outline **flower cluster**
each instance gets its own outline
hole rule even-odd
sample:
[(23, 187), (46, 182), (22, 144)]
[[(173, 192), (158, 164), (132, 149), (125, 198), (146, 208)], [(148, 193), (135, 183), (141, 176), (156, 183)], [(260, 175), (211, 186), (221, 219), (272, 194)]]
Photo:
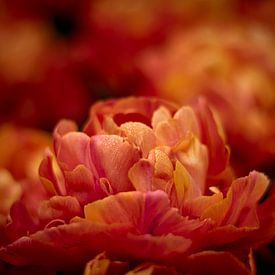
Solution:
[(26, 212), (29, 201), (21, 199), (11, 208), (10, 221), (4, 229), (7, 236), (0, 250), (0, 259), (13, 265), (42, 267), (46, 270), (80, 271), (89, 260), (84, 274), (113, 274), (113, 272), (134, 274), (140, 272), (162, 272), (166, 274), (190, 273), (194, 274), (213, 273), (220, 274), (229, 269), (235, 274), (252, 274), (255, 270), (253, 259), (253, 250), (274, 237), (274, 214), (271, 210), (273, 197), (259, 204), (269, 185), (267, 177), (260, 173), (253, 171), (247, 177), (235, 178), (229, 163), (229, 149), (225, 142), (221, 127), (203, 99), (191, 106), (179, 107), (172, 103), (155, 98), (131, 98), (101, 102), (92, 106), (89, 119), (82, 131), (77, 131), (76, 126), (72, 121), (63, 120), (56, 127), (53, 136), (53, 151), (47, 148), (39, 169), (40, 178), (46, 192), (35, 200), (35, 209)]

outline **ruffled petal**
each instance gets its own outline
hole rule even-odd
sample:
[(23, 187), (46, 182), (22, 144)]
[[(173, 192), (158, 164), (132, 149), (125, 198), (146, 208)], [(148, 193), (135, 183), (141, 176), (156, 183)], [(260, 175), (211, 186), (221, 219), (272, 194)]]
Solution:
[(45, 229), (27, 237), (23, 237), (8, 246), (0, 248), (0, 258), (14, 265), (41, 265), (53, 268), (72, 271), (83, 267), (86, 262), (93, 256), (103, 251), (107, 251), (111, 254), (118, 257), (126, 257), (130, 259), (151, 260), (171, 261), (176, 255), (178, 259), (185, 254), (191, 242), (183, 237), (177, 236), (170, 234), (163, 236), (141, 235), (137, 236), (129, 233), (129, 225), (120, 223), (109, 225), (96, 223), (85, 220), (74, 219), (76, 220), (68, 225), (62, 225)]
[(60, 223), (68, 223), (71, 219), (72, 218), (76, 216), (82, 216), (82, 210), (78, 201), (76, 198), (69, 196), (55, 196), (46, 201), (43, 201), (39, 207), (38, 212), (38, 214), (40, 222), (48, 226), (46, 227), (49, 227), (51, 222), (58, 220), (62, 222)]
[(222, 200), (222, 201), (207, 208), (202, 215), (203, 219), (207, 217), (212, 219), (216, 221), (218, 225), (233, 224), (240, 227), (245, 226), (258, 227), (259, 223), (256, 214), (251, 216), (256, 210), (256, 206), (258, 201), (264, 193), (269, 183), (268, 179), (263, 174), (256, 172), (251, 172), (249, 176), (238, 179), (233, 182), (227, 194), (226, 198)]
[(114, 122), (119, 126), (124, 123), (133, 121), (137, 122), (141, 122), (149, 126), (151, 125), (151, 118), (155, 110), (157, 110), (160, 106), (164, 106), (173, 113), (177, 110), (177, 105), (167, 101), (160, 99), (156, 98), (140, 97), (128, 97), (128, 98), (117, 100), (108, 100), (103, 102), (99, 102), (93, 105), (90, 111), (90, 119), (84, 128), (84, 130), (88, 135), (92, 135), (102, 133), (102, 125), (104, 118), (109, 116), (113, 118)]
[(85, 206), (84, 210), (86, 219), (102, 224), (122, 223), (131, 225), (135, 233), (140, 235), (140, 234), (163, 235), (172, 234), (189, 237), (194, 235), (194, 231), (199, 230), (205, 231), (210, 228), (211, 224), (206, 220), (202, 221), (196, 220), (189, 220), (180, 215), (177, 209), (171, 207), (167, 194), (161, 191), (144, 193), (138, 192), (128, 192), (120, 193), (92, 203)]

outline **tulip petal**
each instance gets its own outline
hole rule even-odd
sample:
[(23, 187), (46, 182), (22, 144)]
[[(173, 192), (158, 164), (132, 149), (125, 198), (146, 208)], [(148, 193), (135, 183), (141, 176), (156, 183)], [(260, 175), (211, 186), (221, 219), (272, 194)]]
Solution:
[(165, 261), (172, 260), (177, 254), (177, 258), (184, 254), (190, 245), (191, 241), (181, 237), (170, 234), (166, 236), (151, 236), (150, 234), (137, 236), (129, 233), (129, 225), (118, 223), (110, 225), (96, 223), (85, 220), (76, 220), (68, 225), (62, 225), (45, 229), (27, 237), (23, 237), (8, 246), (0, 248), (0, 258), (14, 265), (25, 265), (29, 264), (45, 266), (63, 270), (68, 270), (72, 271), (82, 267), (91, 257), (103, 251), (108, 251), (109, 253), (118, 257), (125, 257), (129, 258), (155, 260), (157, 259)]
[[(162, 220), (162, 216), (168, 211), (173, 212), (173, 216), (165, 215), (168, 219), (169, 224), (175, 223), (179, 223), (181, 219), (180, 215), (170, 208), (168, 197), (165, 193), (161, 191), (150, 192), (144, 193), (135, 191), (133, 192), (127, 192), (119, 193), (113, 196), (110, 196), (102, 200), (91, 203), (84, 207), (85, 218), (91, 221), (105, 224), (122, 223), (131, 224), (138, 234), (145, 234), (149, 233), (154, 235), (159, 226), (164, 227), (158, 222), (165, 223), (167, 222)], [(172, 233), (167, 226), (166, 231), (161, 233), (163, 234)], [(112, 208), (112, 213), (110, 216), (110, 211)]]
[(171, 161), (166, 153), (159, 149), (153, 149), (149, 155), (149, 159), (142, 159), (132, 166), (129, 171), (129, 177), (135, 188), (138, 191), (146, 192), (147, 191), (162, 190), (169, 194), (170, 194), (173, 183), (172, 181), (173, 175), (173, 165)]
[(41, 222), (45, 224), (53, 221), (54, 220), (63, 220), (65, 224), (65, 222), (69, 222), (71, 218), (82, 215), (82, 210), (78, 201), (76, 198), (69, 196), (55, 196), (48, 199), (50, 200), (44, 201), (42, 202), (38, 210), (38, 215)]
[[(212, 219), (216, 221), (220, 225), (230, 224), (234, 224), (238, 226), (245, 226), (258, 227), (258, 220), (256, 216), (251, 216), (251, 214), (255, 209), (256, 205), (258, 201), (264, 193), (269, 183), (267, 178), (263, 174), (256, 172), (251, 172), (249, 176), (238, 179), (233, 182), (229, 190), (225, 199), (218, 203), (211, 206), (205, 210), (202, 216), (203, 218), (207, 217)], [(254, 219), (250, 218), (254, 217)]]
[(41, 231), (38, 231), (32, 235), (23, 237), (10, 244), (5, 247), (0, 248), (0, 258), (14, 265), (41, 265), (64, 270), (72, 270), (75, 268), (82, 268), (82, 265), (88, 261), (91, 256), (109, 248), (113, 238), (115, 239), (122, 235), (125, 235), (128, 231), (128, 225), (114, 225), (104, 226), (87, 222), (74, 222), (74, 223), (47, 228)]
[(100, 184), (100, 180), (96, 179), (92, 173), (88, 168), (83, 165), (79, 165), (72, 171), (64, 171), (64, 177), (66, 185), (67, 194), (76, 198), (82, 206), (88, 203), (97, 199), (100, 199), (110, 194), (101, 188)]
[(123, 132), (127, 137), (129, 141), (129, 142), (133, 143), (141, 149), (143, 157), (147, 157), (149, 153), (149, 151), (155, 147), (156, 147), (156, 139), (152, 129), (144, 124), (137, 122), (129, 122), (122, 124), (120, 127)]
[(85, 206), (84, 209), (85, 216), (88, 220), (102, 224), (122, 223), (131, 225), (136, 234), (145, 234), (160, 235), (173, 234), (188, 237), (194, 234), (195, 229), (205, 231), (211, 227), (207, 220), (203, 221), (195, 220), (189, 220), (180, 215), (177, 209), (170, 207), (170, 203), (167, 194), (161, 191), (157, 191), (144, 193), (135, 191), (133, 192), (128, 192), (120, 193), (92, 203)]
[(62, 119), (57, 125), (54, 130), (54, 136), (57, 136), (61, 137), (68, 133), (73, 132), (75, 132), (77, 130), (77, 126), (75, 122), (71, 120)]
[(202, 195), (205, 191), (208, 166), (208, 157), (207, 148), (201, 143), (199, 141), (194, 135), (189, 135), (179, 143), (173, 150), (175, 156), (186, 169), (192, 178), (193, 182), (194, 195)]
[(152, 191), (154, 190), (152, 179), (154, 174), (154, 170), (153, 166), (150, 161), (145, 159), (141, 159), (135, 164), (130, 168), (128, 175), (135, 189), (135, 190), (143, 192)]
[(71, 132), (66, 134), (60, 138), (56, 139), (55, 151), (58, 163), (62, 170), (72, 170), (81, 163), (92, 170), (91, 164), (90, 157), (90, 137), (83, 133), (77, 132)]
[(208, 146), (209, 152), (209, 173), (212, 175), (216, 175), (222, 172), (225, 168), (228, 162), (229, 156), (229, 148), (226, 146), (221, 134), (220, 135), (219, 130), (213, 116), (204, 99), (200, 98), (200, 99), (196, 108), (196, 112), (199, 122), (201, 129), (201, 139), (204, 144)]
[[(54, 161), (55, 161), (54, 157), (52, 153), (48, 148), (46, 151), (45, 149), (44, 157), (40, 165), (39, 170), (40, 179), (46, 190), (51, 194), (56, 195), (54, 194), (64, 195), (66, 194), (66, 190), (63, 176), (57, 164), (55, 165)], [(55, 167), (56, 169), (53, 168)]]
[(97, 136), (92, 136), (90, 144), (91, 160), (94, 164), (98, 174), (98, 177), (103, 177), (109, 180), (111, 185), (115, 192), (125, 191), (134, 189), (128, 177), (128, 171), (133, 165), (140, 157), (138, 149), (133, 146), (126, 141), (124, 141), (121, 137), (113, 135), (99, 135)]
[(172, 118), (171, 114), (169, 110), (163, 106), (161, 106), (154, 112), (152, 117), (152, 121), (151, 123), (154, 130), (156, 129), (160, 122), (167, 121), (171, 119)]

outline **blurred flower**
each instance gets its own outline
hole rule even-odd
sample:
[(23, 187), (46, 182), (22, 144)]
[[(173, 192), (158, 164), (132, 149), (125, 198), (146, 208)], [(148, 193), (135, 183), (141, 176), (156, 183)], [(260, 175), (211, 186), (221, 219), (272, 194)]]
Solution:
[(220, 113), (228, 137), (228, 141), (232, 149), (233, 166), (240, 175), (244, 175), (252, 168), (263, 170), (273, 176), (272, 167), (275, 158), (274, 127), (275, 85), (274, 78), (275, 72), (274, 37), (271, 31), (263, 25), (252, 23), (247, 24), (223, 23), (208, 20), (179, 32), (172, 37), (167, 45), (159, 49), (148, 52), (142, 58), (142, 67), (144, 71), (154, 84), (160, 96), (172, 99), (178, 102), (189, 102), (198, 95), (202, 95), (207, 98), (214, 109)]
[(101, 98), (131, 95), (147, 95), (155, 92), (136, 64), (139, 54), (149, 47), (164, 43), (167, 37), (181, 26), (186, 26), (196, 18), (222, 16), (228, 13), (226, 8), (221, 13), (221, 7), (230, 6), (226, 1), (211, 1), (210, 5), (201, 1), (182, 1), (174, 0), (168, 3), (161, 0), (132, 2), (127, 0), (121, 0), (114, 3), (108, 0), (100, 1), (80, 0), (59, 1), (43, 0), (38, 2), (31, 0), (21, 0), (9, 1), (3, 0), (1, 4), (0, 23), (0, 83), (1, 93), (0, 97), (1, 121), (15, 121), (21, 124), (51, 129), (58, 119), (64, 117), (74, 119), (81, 123), (91, 102)]
[(47, 147), (50, 145), (51, 141), (49, 134), (45, 132), (38, 130), (29, 128), (25, 128), (16, 126), (9, 124), (5, 124), (0, 127), (0, 169), (7, 169), (16, 180), (27, 179), (33, 179), (38, 180), (39, 176), (37, 172), (40, 163), (45, 149)]
[[(0, 223), (1, 237), (0, 242), (7, 242), (9, 236), (13, 234), (12, 230), (8, 228), (11, 221), (11, 213), (15, 212), (20, 213), (16, 221), (13, 221), (13, 225), (17, 228), (17, 224), (23, 223), (19, 226), (25, 226), (29, 223), (24, 212), (25, 211), (30, 214), (36, 211), (36, 206), (39, 201), (46, 196), (46, 192), (39, 182), (38, 168), (43, 156), (43, 152), (46, 147), (50, 145), (50, 138), (47, 133), (34, 129), (18, 127), (10, 124), (5, 124), (0, 127), (0, 191), (1, 197), (0, 208), (1, 216)], [(21, 203), (25, 203), (25, 207), (21, 207)]]
[[(89, 106), (89, 94), (78, 72), (79, 68), (74, 68), (74, 63), (70, 57), (70, 50), (74, 41), (78, 36), (78, 32), (73, 32), (76, 30), (63, 30), (61, 26), (65, 27), (71, 24), (65, 20), (77, 21), (76, 25), (86, 16), (75, 7), (84, 8), (76, 2), (73, 6), (67, 4), (67, 9), (63, 9), (66, 5), (59, 7), (55, 5), (49, 5), (43, 1), (36, 5), (31, 1), (15, 1), (20, 2), (26, 9), (16, 9), (12, 2), (8, 1), (11, 6), (6, 4), (0, 18), (0, 27), (1, 31), (0, 46), (1, 51), (0, 56), (1, 121), (14, 121), (21, 124), (31, 126), (38, 126), (48, 129), (52, 127), (60, 117), (69, 117), (80, 120)], [(23, 13), (28, 10), (28, 16)], [(77, 19), (70, 15), (74, 15)]]
[(37, 126), (47, 129), (51, 129), (61, 117), (75, 119), (81, 123), (91, 102), (100, 98), (112, 97), (134, 93), (147, 93), (140, 90), (140, 85), (144, 81), (141, 74), (135, 67), (132, 61), (134, 56), (143, 47), (144, 43), (128, 36), (115, 29), (110, 30), (94, 21), (95, 16), (91, 1), (84, 0), (80, 1), (41, 1), (37, 3), (31, 0), (18, 0), (14, 1), (4, 1), (2, 11), (0, 15), (0, 92), (1, 122), (14, 121), (22, 125)]
[[(41, 182), (47, 191), (47, 196), (36, 200), (36, 210), (30, 215), (26, 210), (22, 221), (22, 213), (15, 206), (11, 212), (11, 221), (7, 229), (10, 233), (8, 243), (0, 248), (0, 259), (14, 265), (34, 265), (66, 271), (78, 270), (92, 258), (96, 257), (87, 267), (86, 274), (93, 274), (93, 268), (104, 271), (114, 268), (123, 272), (128, 271), (128, 264), (136, 271), (140, 270), (151, 271), (158, 270), (199, 274), (203, 272), (217, 273), (229, 269), (235, 274), (250, 274), (254, 271), (252, 249), (270, 240), (274, 235), (274, 212), (268, 199), (263, 204), (257, 205), (268, 185), (268, 180), (262, 173), (252, 172), (246, 177), (232, 180), (232, 175), (228, 161), (229, 153), (221, 130), (204, 100), (200, 100), (194, 107), (185, 106), (180, 108), (174, 104), (153, 98), (128, 98), (97, 103), (91, 109), (90, 118), (83, 132), (77, 132), (74, 122), (62, 120), (54, 131), (54, 154), (48, 149), (40, 166)], [(27, 206), (26, 201), (21, 201), (21, 206)]]
[[(0, 172), (0, 197), (1, 201), (0, 208), (0, 226), (1, 230), (5, 224), (6, 224), (10, 209), (14, 202), (20, 198), (21, 192), (21, 186), (15, 181), (13, 179), (9, 172), (6, 170), (1, 169)], [(3, 237), (1, 233), (1, 239)], [(2, 240), (0, 240), (1, 244)]]
[(243, 20), (255, 22), (256, 21), (261, 22), (266, 24), (274, 30), (275, 24), (274, 16), (274, 12), (275, 4), (273, 0), (252, 0), (254, 1), (246, 0), (233, 0), (232, 3), (234, 4), (234, 8), (237, 12), (242, 18)]

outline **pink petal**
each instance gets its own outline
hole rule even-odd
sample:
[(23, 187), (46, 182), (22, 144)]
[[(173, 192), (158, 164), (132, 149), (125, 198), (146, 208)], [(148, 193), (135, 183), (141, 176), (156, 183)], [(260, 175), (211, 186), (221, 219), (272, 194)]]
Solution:
[(54, 130), (54, 136), (58, 136), (61, 137), (65, 135), (70, 132), (75, 132), (77, 130), (77, 126), (75, 122), (70, 120), (62, 119), (57, 125)]
[(173, 169), (173, 165), (171, 161), (166, 153), (159, 149), (156, 149), (151, 151), (149, 155), (149, 159), (142, 159), (137, 162), (129, 171), (129, 177), (135, 188), (138, 191), (146, 192), (147, 191), (162, 190), (169, 194), (171, 190), (172, 186)]
[(90, 155), (90, 137), (83, 133), (77, 132), (70, 132), (59, 138), (56, 138), (55, 152), (58, 163), (62, 170), (72, 170), (81, 163), (92, 170), (91, 164)]
[(97, 171), (99, 177), (103, 177), (109, 180), (111, 185), (115, 192), (125, 191), (134, 189), (128, 177), (128, 171), (133, 165), (140, 157), (138, 149), (133, 146), (126, 141), (123, 140), (123, 138), (113, 135), (99, 135), (91, 137), (90, 148), (90, 152), (91, 160), (95, 167)]
[(97, 199), (100, 199), (110, 194), (109, 192), (102, 188), (100, 184), (100, 180), (95, 178), (95, 177), (89, 169), (83, 165), (79, 164), (74, 170), (70, 171), (64, 171), (64, 175), (66, 186), (67, 194), (76, 198), (82, 206)]

